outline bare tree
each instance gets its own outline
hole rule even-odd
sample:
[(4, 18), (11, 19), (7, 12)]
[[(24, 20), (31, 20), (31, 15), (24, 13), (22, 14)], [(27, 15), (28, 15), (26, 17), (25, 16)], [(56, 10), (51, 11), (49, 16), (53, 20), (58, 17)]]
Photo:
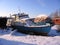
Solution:
[(51, 16), (49, 17), (54, 18), (60, 18), (60, 10), (57, 10), (49, 15)]

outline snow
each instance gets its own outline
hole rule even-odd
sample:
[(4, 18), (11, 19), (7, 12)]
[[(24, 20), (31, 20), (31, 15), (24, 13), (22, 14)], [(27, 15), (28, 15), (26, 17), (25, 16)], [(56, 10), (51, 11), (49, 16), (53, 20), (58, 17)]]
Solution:
[[(60, 45), (60, 31), (59, 33), (54, 29), (57, 27), (53, 26), (51, 30), (48, 35), (49, 36), (42, 36), (30, 35), (20, 33), (16, 32), (16, 29), (15, 31), (11, 31), (11, 29), (7, 30), (8, 31), (0, 29), (0, 45)], [(54, 28), (53, 29), (53, 27), (54, 27)]]
[(42, 18), (40, 17), (47, 17), (45, 18), (49, 17), (45, 14), (41, 14), (36, 17)]

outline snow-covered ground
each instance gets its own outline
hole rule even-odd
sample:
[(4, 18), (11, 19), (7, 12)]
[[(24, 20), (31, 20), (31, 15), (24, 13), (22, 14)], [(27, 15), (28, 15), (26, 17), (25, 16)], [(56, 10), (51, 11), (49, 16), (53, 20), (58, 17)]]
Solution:
[(4, 31), (0, 29), (0, 45), (60, 45), (60, 33), (56, 32), (56, 26), (53, 26), (52, 29), (48, 35), (49, 36), (42, 36), (30, 35), (20, 33), (12, 31), (11, 30), (11, 29), (7, 31), (4, 30)]

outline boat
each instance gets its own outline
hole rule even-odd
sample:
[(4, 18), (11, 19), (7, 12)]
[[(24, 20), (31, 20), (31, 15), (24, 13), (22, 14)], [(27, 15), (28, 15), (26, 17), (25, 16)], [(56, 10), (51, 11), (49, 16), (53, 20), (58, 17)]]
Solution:
[(60, 17), (58, 18), (53, 18), (52, 20), (56, 26), (58, 32), (60, 32)]
[[(49, 19), (47, 22), (47, 20), (36, 23), (34, 21), (35, 18), (29, 18), (27, 14), (22, 13), (22, 15), (20, 14), (14, 14), (12, 15), (16, 17), (12, 19), (11, 26), (13, 29), (17, 29), (18, 32), (22, 32), (31, 33), (29, 32), (33, 33), (32, 32), (35, 34), (39, 34), (46, 35), (50, 32), (51, 28), (51, 23), (50, 25), (51, 20), (49, 23)], [(48, 19), (48, 18), (47, 17), (47, 19)]]
[(60, 18), (56, 18), (52, 19), (55, 24), (56, 25), (60, 25)]

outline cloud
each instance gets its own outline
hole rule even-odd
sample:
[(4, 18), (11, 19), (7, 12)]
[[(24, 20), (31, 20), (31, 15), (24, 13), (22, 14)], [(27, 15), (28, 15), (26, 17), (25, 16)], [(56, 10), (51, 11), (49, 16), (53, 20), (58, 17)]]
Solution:
[(44, 1), (45, 0), (37, 0), (37, 1), (41, 6), (45, 7), (46, 5)]

